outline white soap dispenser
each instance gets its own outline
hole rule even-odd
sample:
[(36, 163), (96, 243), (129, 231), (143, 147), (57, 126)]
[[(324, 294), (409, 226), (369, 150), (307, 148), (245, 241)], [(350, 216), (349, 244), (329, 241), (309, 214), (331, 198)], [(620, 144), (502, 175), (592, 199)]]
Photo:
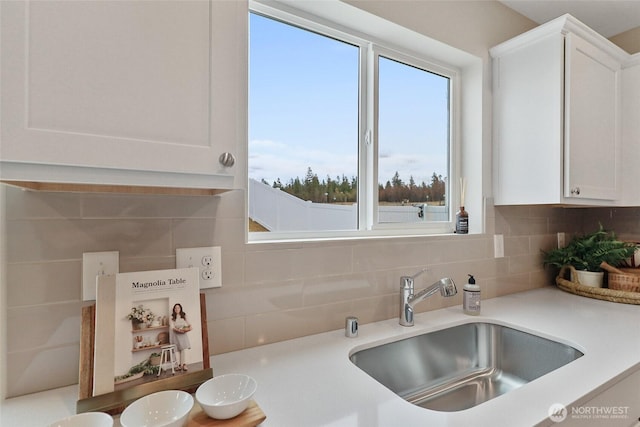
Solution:
[(463, 290), (463, 310), (465, 314), (472, 315), (479, 315), (481, 308), (481, 299), (480, 286), (476, 284), (475, 278), (470, 273), (469, 276), (468, 283), (464, 285)]

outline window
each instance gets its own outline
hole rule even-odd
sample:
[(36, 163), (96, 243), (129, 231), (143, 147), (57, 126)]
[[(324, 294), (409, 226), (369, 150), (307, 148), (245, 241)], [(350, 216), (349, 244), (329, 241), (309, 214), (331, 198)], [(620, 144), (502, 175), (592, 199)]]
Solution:
[(398, 60), (378, 55), (378, 74), (378, 103), (377, 140), (378, 150), (378, 223), (420, 223), (426, 221), (448, 222), (449, 218), (445, 183), (449, 174), (449, 89), (450, 79)]
[(421, 58), (339, 27), (255, 3), (249, 17), (249, 156), (248, 160), (250, 240), (346, 236), (376, 234), (451, 232), (453, 228), (450, 200), (458, 193), (448, 183), (455, 174), (453, 127), (456, 72)]

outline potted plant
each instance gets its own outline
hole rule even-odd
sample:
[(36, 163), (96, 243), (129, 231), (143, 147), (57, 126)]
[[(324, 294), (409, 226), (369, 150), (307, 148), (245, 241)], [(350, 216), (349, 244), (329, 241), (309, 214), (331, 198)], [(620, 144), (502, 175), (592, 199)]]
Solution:
[(131, 312), (125, 317), (132, 322), (132, 329), (140, 329), (145, 327), (153, 321), (155, 317), (153, 313), (150, 309), (146, 308), (142, 305), (138, 305), (137, 307), (132, 307)]
[(161, 354), (156, 352), (153, 352), (149, 357), (149, 364), (152, 366), (159, 366), (160, 364)]
[[(601, 287), (604, 273), (600, 266), (604, 262), (616, 267), (632, 256), (636, 248), (636, 243), (619, 241), (614, 232), (610, 232), (603, 229), (601, 223), (599, 229), (594, 232), (583, 235), (575, 235), (568, 245), (547, 252), (543, 251), (544, 256), (543, 264), (561, 268), (565, 266), (573, 266), (571, 281), (590, 286)], [(575, 269), (577, 277), (572, 274)]]
[[(135, 365), (130, 368), (126, 374), (114, 377), (114, 382), (116, 385), (135, 380), (140, 378), (145, 375), (154, 375), (158, 373), (160, 368), (158, 362), (158, 365), (154, 365), (152, 362), (152, 357), (158, 353), (153, 353), (150, 357)], [(159, 353), (157, 357), (160, 357)]]

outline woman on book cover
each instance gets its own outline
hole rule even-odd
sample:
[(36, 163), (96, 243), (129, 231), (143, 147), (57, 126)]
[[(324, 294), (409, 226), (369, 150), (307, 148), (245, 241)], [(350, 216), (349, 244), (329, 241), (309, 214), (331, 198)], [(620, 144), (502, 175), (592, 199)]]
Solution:
[(188, 371), (185, 356), (185, 350), (191, 348), (190, 341), (187, 332), (191, 331), (191, 326), (187, 319), (186, 313), (184, 312), (181, 304), (177, 303), (173, 306), (171, 317), (171, 324), (170, 335), (171, 343), (176, 345), (179, 357), (177, 370)]

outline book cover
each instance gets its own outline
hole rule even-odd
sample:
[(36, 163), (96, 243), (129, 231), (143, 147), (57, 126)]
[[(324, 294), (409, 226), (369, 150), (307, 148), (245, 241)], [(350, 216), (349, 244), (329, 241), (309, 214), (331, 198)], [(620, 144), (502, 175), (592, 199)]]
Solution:
[(95, 354), (94, 361), (94, 396), (161, 379), (203, 369), (203, 358), (198, 269), (194, 268), (177, 269), (122, 273), (106, 278), (99, 279), (97, 286)]

